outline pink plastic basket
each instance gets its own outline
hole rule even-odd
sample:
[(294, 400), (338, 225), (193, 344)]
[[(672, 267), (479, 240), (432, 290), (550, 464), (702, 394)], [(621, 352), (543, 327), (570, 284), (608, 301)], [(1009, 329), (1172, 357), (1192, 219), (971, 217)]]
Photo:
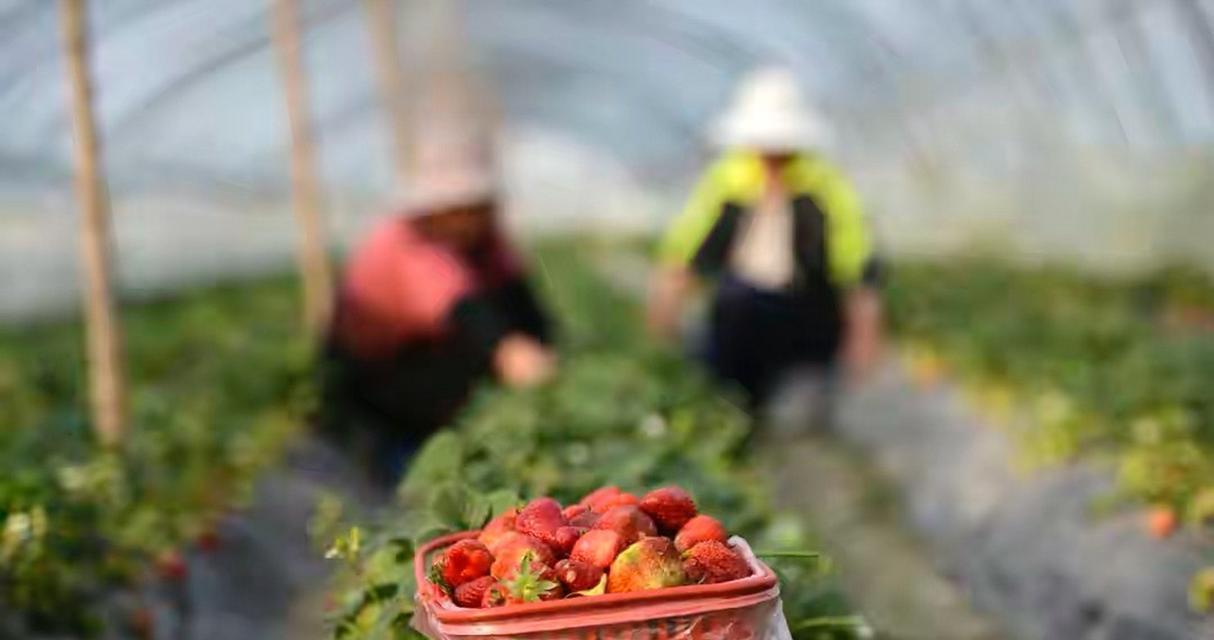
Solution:
[[(788, 633), (781, 609), (777, 576), (769, 567), (757, 559), (744, 540), (735, 537), (729, 542), (744, 554), (754, 571), (749, 577), (724, 583), (684, 586), (657, 590), (604, 595), (481, 609), (462, 608), (424, 588), (418, 590), (418, 608), (413, 621), (414, 627), (434, 640), (466, 638), (511, 638), (556, 640), (573, 639), (607, 639), (736, 640), (786, 638)], [(476, 536), (480, 532), (470, 531), (437, 538), (417, 549), (414, 568), (419, 587), (426, 584), (426, 572), (434, 554), (459, 540)]]

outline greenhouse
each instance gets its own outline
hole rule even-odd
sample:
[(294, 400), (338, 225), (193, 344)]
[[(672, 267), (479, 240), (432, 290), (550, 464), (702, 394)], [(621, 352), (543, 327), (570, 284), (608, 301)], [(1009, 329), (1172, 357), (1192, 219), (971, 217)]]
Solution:
[(0, 639), (752, 638), (938, 640), (1200, 640), (1214, 636), (1214, 0), (1048, 0), (897, 2), (877, 0), (0, 0)]

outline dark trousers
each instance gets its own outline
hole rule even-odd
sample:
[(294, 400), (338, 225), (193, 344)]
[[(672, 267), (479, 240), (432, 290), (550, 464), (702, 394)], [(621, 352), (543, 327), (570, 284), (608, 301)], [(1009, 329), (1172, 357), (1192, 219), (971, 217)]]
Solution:
[(753, 408), (761, 407), (785, 375), (797, 369), (822, 367), (827, 369), (834, 363), (840, 343), (841, 325), (837, 296), (830, 290), (771, 291), (758, 289), (731, 276), (724, 276), (719, 283), (711, 310), (709, 331), (705, 356), (711, 370), (721, 379), (737, 384), (746, 392)]

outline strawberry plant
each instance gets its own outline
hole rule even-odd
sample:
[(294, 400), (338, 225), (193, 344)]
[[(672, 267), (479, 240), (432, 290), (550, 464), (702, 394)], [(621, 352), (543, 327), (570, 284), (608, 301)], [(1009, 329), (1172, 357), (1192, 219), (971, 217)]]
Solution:
[[(584, 246), (547, 246), (538, 253), (537, 275), (564, 328), (560, 377), (542, 388), (514, 391), (485, 387), (452, 427), (433, 436), (417, 454), (399, 488), (399, 506), (356, 553), (349, 553), (349, 534), (340, 536), (331, 551), (347, 563), (334, 597), (334, 638), (379, 639), (415, 637), (408, 625), (416, 589), (429, 587), (413, 584), (410, 552), (415, 544), (442, 534), (485, 526), (492, 514), (501, 514), (486, 527), (497, 547), (521, 527), (558, 545), (562, 525), (595, 520), (594, 529), (577, 538), (568, 554), (579, 565), (535, 578), (539, 582), (560, 582), (565, 575), (579, 584), (582, 575), (604, 570), (645, 531), (685, 526), (696, 514), (689, 509), (689, 493), (700, 511), (720, 517), (719, 527), (744, 536), (758, 549), (803, 550), (809, 542), (794, 520), (773, 512), (767, 490), (743, 444), (752, 425), (739, 404), (679, 355), (652, 347), (643, 340), (634, 300), (602, 283), (587, 263)], [(848, 638), (864, 629), (823, 574), (823, 562), (795, 558), (772, 561), (784, 578), (785, 612), (800, 638)], [(528, 511), (519, 496), (549, 496), (572, 507), (542, 502)], [(716, 536), (710, 523), (701, 523), (687, 536)], [(647, 488), (670, 485), (687, 489), (646, 495)], [(509, 594), (489, 589), (483, 598), (508, 600)]]
[(905, 262), (894, 268), (888, 299), (892, 323), (908, 348), (910, 372), (927, 385), (946, 371), (953, 372), (995, 423), (1013, 423), (1027, 459), (1040, 463), (1064, 462), (1086, 456), (1113, 460), (1123, 498), (1149, 504), (1156, 516), (1147, 520), (1154, 535), (1166, 535), (1178, 521), (1208, 528), (1214, 487), (1214, 328), (1214, 284), (1194, 270), (1168, 269), (1138, 278), (1100, 278), (1057, 267), (1016, 267), (991, 261), (973, 259), (943, 263)]
[(216, 521), (246, 498), (256, 471), (273, 461), (310, 403), (307, 345), (296, 336), (296, 297), (289, 281), (273, 281), (259, 284), (198, 290), (165, 301), (126, 305), (122, 311), (127, 337), (128, 371), (132, 384), (130, 438), (119, 451), (105, 452), (95, 445), (85, 409), (82, 333), (76, 322), (3, 329), (0, 334), (0, 478), (0, 617), (30, 631), (69, 632), (84, 635), (103, 632), (99, 607), (109, 593), (147, 579), (181, 580), (188, 572), (181, 550), (197, 539), (211, 545)]

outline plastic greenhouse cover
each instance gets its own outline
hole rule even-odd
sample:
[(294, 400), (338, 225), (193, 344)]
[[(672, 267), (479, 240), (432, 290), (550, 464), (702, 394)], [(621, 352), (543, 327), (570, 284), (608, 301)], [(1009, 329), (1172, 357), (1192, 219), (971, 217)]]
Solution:
[[(1153, 133), (1156, 119), (1166, 119), (1169, 136), (1176, 143), (1208, 141), (1214, 128), (1210, 34), (1211, 0), (1130, 3), (1042, 0), (900, 3), (883, 0), (755, 0), (621, 0), (609, 3), (550, 0), (468, 0), (467, 32), (499, 89), (508, 119), (563, 129), (632, 163), (671, 164), (697, 148), (700, 132), (738, 75), (763, 60), (780, 60), (796, 67), (818, 102), (851, 130), (885, 131), (890, 140), (914, 134), (915, 118), (978, 91), (980, 108), (1012, 100), (1032, 111), (1054, 106), (1097, 141)], [(286, 136), (281, 117), (281, 97), (268, 35), (267, 2), (240, 0), (100, 0), (92, 4), (98, 101), (111, 180), (122, 187), (182, 181), (254, 188), (283, 183)], [(0, 12), (0, 189), (62, 179), (67, 169), (68, 148), (55, 1), (2, 0)], [(327, 177), (338, 184), (379, 189), (388, 182), (385, 141), (376, 103), (362, 5), (348, 0), (301, 0), (307, 19), (307, 58)], [(424, 29), (402, 11), (406, 58), (426, 46)], [(855, 154), (883, 152), (880, 137), (845, 137)]]

